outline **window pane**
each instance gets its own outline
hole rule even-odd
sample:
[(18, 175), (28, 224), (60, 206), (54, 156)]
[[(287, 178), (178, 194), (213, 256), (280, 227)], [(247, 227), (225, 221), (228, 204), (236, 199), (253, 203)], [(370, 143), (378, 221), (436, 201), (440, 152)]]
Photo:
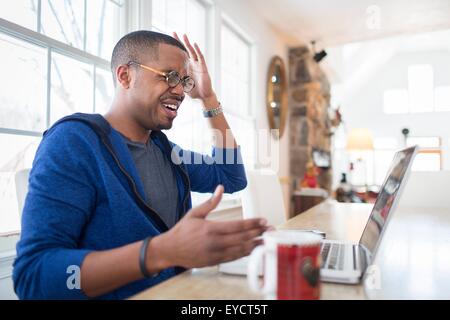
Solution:
[(412, 168), (413, 171), (439, 171), (441, 167), (441, 157), (439, 153), (421, 153), (419, 152), (414, 160)]
[(89, 1), (87, 9), (87, 51), (97, 56), (99, 56), (110, 61), (113, 48), (115, 44), (119, 39), (120, 35), (120, 26), (121, 6), (117, 1), (103, 0), (98, 0), (94, 1)]
[(2, 89), (0, 92), (0, 127), (5, 127), (9, 128), (33, 131), (41, 131), (45, 130), (46, 124), (46, 87), (47, 59), (46, 50), (8, 36), (0, 34), (0, 55), (2, 58), (0, 62), (0, 67), (4, 75), (0, 80), (0, 85)]
[(105, 114), (109, 110), (114, 94), (114, 87), (111, 72), (98, 68), (96, 70), (96, 76), (95, 111), (96, 113)]
[(42, 0), (42, 5), (41, 32), (48, 36), (77, 48), (84, 49), (84, 0)]
[(249, 84), (246, 82), (238, 81), (237, 79), (236, 84), (236, 91), (237, 101), (235, 101), (237, 107), (241, 110), (241, 114), (245, 115), (249, 115), (250, 106), (249, 93)]
[(52, 57), (52, 73), (51, 80), (52, 84), (51, 93), (51, 124), (57, 120), (66, 115), (78, 112), (93, 113), (93, 66), (53, 52)]
[(225, 109), (236, 114), (246, 116), (250, 116), (250, 87), (249, 83), (250, 61), (250, 46), (233, 31), (225, 25), (222, 28), (221, 41), (222, 55), (221, 59), (222, 69), (221, 93)]
[(187, 17), (188, 17), (186, 29), (188, 34), (192, 41), (197, 43), (204, 52), (206, 48), (206, 15), (206, 7), (195, 0), (188, 0), (186, 4), (187, 6)]
[(166, 1), (158, 0), (160, 1), (152, 1), (152, 26), (159, 30), (165, 30), (166, 28)]
[(430, 65), (415, 65), (408, 68), (408, 78), (409, 90), (410, 104), (411, 112), (428, 112), (433, 111), (434, 99), (434, 91), (433, 70)]
[[(255, 165), (257, 160), (256, 147), (254, 146), (263, 147), (257, 144), (265, 142), (263, 141), (256, 141), (256, 131), (254, 121), (240, 118), (236, 116), (230, 114), (226, 114), (226, 118), (233, 133), (236, 139), (242, 150), (243, 160), (247, 168), (253, 168)], [(263, 154), (261, 156), (263, 157), (268, 156)], [(264, 161), (268, 159), (258, 159)], [(262, 152), (266, 150), (261, 150)]]
[(385, 113), (390, 114), (397, 114), (408, 113), (409, 109), (409, 102), (408, 91), (404, 89), (394, 89), (385, 91), (384, 96), (383, 109)]
[[(177, 32), (180, 37), (185, 33), (188, 35), (192, 43), (196, 42), (204, 52), (205, 51), (206, 39), (206, 27), (207, 11), (205, 5), (196, 0), (161, 0), (152, 2), (152, 29), (156, 31), (165, 33), (171, 35), (173, 31)], [(190, 17), (187, 21), (186, 17)]]
[(15, 0), (13, 1), (0, 1), (0, 17), (4, 19), (20, 25), (33, 30), (36, 30), (37, 20), (37, 0)]
[(166, 22), (165, 31), (170, 35), (174, 30), (180, 35), (186, 33), (186, 0), (166, 0)]
[(435, 110), (438, 111), (450, 111), (450, 86), (440, 86), (442, 87), (437, 87), (435, 90)]
[(20, 230), (20, 224), (15, 185), (15, 173), (20, 170), (27, 168), (31, 168), (32, 163), (40, 138), (5, 134), (0, 134), (0, 150), (7, 150), (9, 151), (0, 153), (0, 233), (3, 233)]

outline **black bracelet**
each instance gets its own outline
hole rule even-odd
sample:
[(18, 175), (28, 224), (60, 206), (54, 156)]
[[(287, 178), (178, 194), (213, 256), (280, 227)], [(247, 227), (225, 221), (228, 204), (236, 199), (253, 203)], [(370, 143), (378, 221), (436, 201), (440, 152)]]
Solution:
[(146, 256), (148, 245), (150, 241), (153, 237), (151, 236), (149, 237), (148, 237), (144, 240), (140, 250), (140, 254), (139, 261), (141, 273), (145, 276), (143, 277), (150, 278), (155, 277), (159, 274), (152, 274), (147, 270), (146, 263)]

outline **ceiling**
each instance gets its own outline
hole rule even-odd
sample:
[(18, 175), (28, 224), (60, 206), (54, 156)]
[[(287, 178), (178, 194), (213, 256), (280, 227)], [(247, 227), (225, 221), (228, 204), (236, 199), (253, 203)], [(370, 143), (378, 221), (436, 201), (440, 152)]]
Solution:
[(290, 45), (297, 45), (315, 40), (317, 41), (317, 48), (341, 45), (347, 43), (383, 38), (397, 35), (418, 33), (439, 30), (450, 29), (450, 0), (314, 0), (246, 0), (285, 40)]

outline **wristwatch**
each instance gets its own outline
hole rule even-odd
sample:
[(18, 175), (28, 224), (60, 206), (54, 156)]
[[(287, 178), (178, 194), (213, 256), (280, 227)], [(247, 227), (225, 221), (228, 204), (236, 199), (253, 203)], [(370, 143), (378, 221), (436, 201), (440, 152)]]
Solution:
[(208, 110), (204, 109), (203, 112), (204, 117), (209, 118), (215, 117), (216, 116), (224, 112), (221, 105), (219, 101), (219, 106), (215, 108)]

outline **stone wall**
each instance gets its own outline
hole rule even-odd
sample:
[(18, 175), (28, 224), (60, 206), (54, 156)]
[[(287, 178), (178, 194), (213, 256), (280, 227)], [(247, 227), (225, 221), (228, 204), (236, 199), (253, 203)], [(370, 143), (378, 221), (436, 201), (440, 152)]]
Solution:
[[(307, 47), (298, 47), (290, 49), (289, 54), (289, 106), (290, 114), (289, 118), (290, 134), (290, 173), (293, 183), (293, 189), (298, 186), (304, 175), (307, 163), (312, 160), (312, 152), (314, 148), (331, 153), (331, 128), (329, 115), (330, 101), (330, 85), (328, 80), (318, 63), (315, 62), (312, 54)], [(332, 169), (327, 170), (322, 170), (318, 177), (318, 182), (320, 187), (330, 192), (332, 180)]]

